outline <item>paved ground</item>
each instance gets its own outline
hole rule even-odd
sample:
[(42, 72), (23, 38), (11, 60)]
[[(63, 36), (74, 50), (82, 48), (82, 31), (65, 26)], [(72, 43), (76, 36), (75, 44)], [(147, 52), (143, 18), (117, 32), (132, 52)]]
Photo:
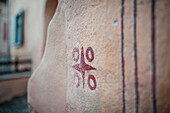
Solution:
[(0, 113), (28, 113), (27, 102), (27, 98), (26, 97), (28, 96), (25, 95), (23, 96), (21, 96), (13, 98), (11, 101), (0, 104)]

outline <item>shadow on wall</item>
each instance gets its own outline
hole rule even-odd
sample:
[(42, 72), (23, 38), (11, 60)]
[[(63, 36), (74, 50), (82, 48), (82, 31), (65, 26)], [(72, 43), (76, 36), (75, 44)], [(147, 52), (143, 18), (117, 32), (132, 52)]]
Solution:
[(45, 25), (44, 30), (45, 35), (44, 33), (45, 38), (44, 36), (45, 39), (43, 47), (43, 52), (44, 54), (46, 44), (47, 34), (48, 27), (49, 23), (51, 20), (56, 10), (58, 4), (58, 0), (48, 0), (46, 1), (45, 12), (45, 23), (44, 21)]

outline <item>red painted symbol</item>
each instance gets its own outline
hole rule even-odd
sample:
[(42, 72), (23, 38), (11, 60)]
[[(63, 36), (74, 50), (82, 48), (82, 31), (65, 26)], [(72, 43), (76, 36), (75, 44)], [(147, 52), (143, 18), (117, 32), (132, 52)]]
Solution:
[[(95, 90), (96, 88), (96, 80), (94, 76), (93, 75), (89, 75), (88, 80), (88, 85), (91, 90)], [(94, 86), (91, 86), (90, 82), (91, 78), (93, 80)]]
[(77, 77), (77, 81), (76, 85), (77, 89), (80, 85), (80, 81), (81, 79), (78, 75), (78, 74), (77, 72), (74, 77), (76, 79)]
[[(83, 89), (84, 87), (85, 81), (84, 83), (85, 75), (85, 71), (95, 70), (97, 69), (85, 63), (84, 52), (84, 50), (82, 46), (81, 51), (80, 64), (73, 65), (72, 67), (78, 71), (82, 74), (83, 82)], [(89, 75), (88, 78), (88, 85), (91, 90), (95, 90), (97, 86), (96, 80), (94, 76), (93, 75)], [(86, 57), (89, 62), (92, 62), (94, 59), (94, 52), (92, 48), (90, 47), (88, 47), (86, 51)], [(72, 57), (73, 55), (73, 60), (76, 62), (78, 62), (79, 58), (79, 50), (78, 48), (74, 48), (73, 50)], [(78, 81), (76, 87), (79, 87), (80, 85), (80, 78), (79, 78), (77, 72), (75, 76), (78, 78)], [(91, 80), (92, 80), (94, 85), (91, 85), (90, 79)], [(91, 56), (89, 54), (90, 52)]]

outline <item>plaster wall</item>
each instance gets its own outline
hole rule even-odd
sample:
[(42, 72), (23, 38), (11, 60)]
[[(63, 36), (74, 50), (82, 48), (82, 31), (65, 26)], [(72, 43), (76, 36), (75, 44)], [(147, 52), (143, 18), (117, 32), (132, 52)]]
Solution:
[(170, 27), (168, 24), (170, 21), (170, 0), (137, 0), (137, 2), (130, 0), (123, 1), (103, 0), (61, 0), (58, 5), (57, 9), (48, 29), (48, 33), (47, 44), (44, 57), (41, 63), (29, 80), (28, 89), (28, 100), (31, 113), (37, 112), (40, 113), (62, 113), (66, 112), (75, 113), (122, 113), (147, 113), (151, 112), (166, 113), (170, 113), (170, 95), (169, 97), (170, 91), (170, 41)]
[[(43, 52), (43, 45), (45, 40), (44, 35), (44, 16), (45, 6), (46, 0), (10, 0), (10, 32), (11, 46), (10, 50), (11, 54), (11, 58), (13, 58), (16, 56), (23, 57), (28, 56), (32, 58), (33, 62), (33, 68), (34, 70), (36, 66), (37, 67), (40, 62)], [(17, 48), (14, 46), (13, 45), (13, 37), (14, 39), (13, 32), (15, 32), (15, 30), (13, 28), (13, 23), (14, 25), (13, 19), (14, 21), (14, 16), (17, 14), (20, 9), (24, 9), (24, 29), (23, 44), (21, 47)]]

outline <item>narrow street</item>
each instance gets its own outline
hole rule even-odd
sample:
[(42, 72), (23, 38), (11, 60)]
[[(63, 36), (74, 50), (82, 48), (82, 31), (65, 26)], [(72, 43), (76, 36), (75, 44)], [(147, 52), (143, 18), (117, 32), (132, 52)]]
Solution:
[(14, 97), (11, 101), (5, 102), (1, 104), (0, 105), (0, 113), (28, 113), (27, 100), (27, 95), (26, 94), (22, 96)]

